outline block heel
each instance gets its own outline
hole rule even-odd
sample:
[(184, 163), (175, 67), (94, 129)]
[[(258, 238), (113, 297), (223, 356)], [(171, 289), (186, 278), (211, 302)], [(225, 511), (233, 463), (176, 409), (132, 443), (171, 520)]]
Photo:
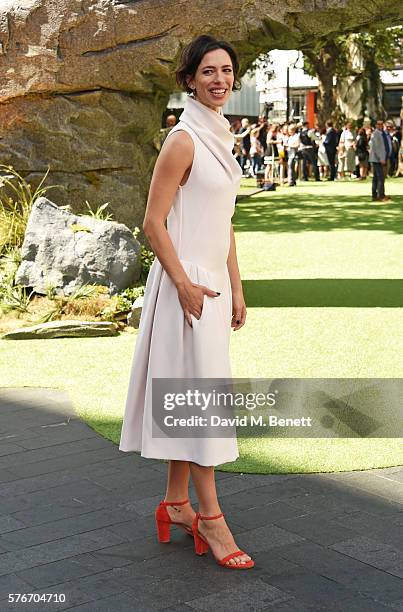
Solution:
[(166, 508), (168, 506), (180, 506), (189, 503), (189, 499), (179, 502), (171, 502), (161, 501), (155, 511), (155, 517), (157, 532), (158, 543), (170, 543), (170, 533), (171, 525), (176, 525), (185, 530), (187, 534), (193, 537), (193, 530), (182, 522), (172, 521)]

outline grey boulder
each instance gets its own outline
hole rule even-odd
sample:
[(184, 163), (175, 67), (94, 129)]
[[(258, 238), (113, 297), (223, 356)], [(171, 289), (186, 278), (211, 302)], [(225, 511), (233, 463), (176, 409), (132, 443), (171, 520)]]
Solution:
[(139, 279), (141, 271), (140, 245), (128, 227), (120, 223), (100, 220), (90, 216), (79, 216), (59, 207), (44, 197), (39, 197), (34, 204), (28, 221), (22, 248), (22, 261), (17, 271), (15, 280), (17, 284), (33, 288), (36, 293), (46, 294), (46, 285), (53, 285), (57, 294), (70, 295), (76, 289), (85, 284), (103, 285), (109, 288), (111, 295), (132, 285)]
[(144, 296), (139, 296), (133, 303), (131, 312), (127, 315), (127, 323), (130, 327), (139, 328), (140, 319), (144, 301)]

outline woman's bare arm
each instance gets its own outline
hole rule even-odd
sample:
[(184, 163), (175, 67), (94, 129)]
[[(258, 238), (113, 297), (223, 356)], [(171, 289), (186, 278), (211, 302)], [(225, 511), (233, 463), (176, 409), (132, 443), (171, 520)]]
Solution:
[(171, 135), (164, 143), (155, 165), (149, 191), (143, 226), (144, 231), (158, 259), (176, 286), (190, 281), (180, 262), (166, 228), (165, 223), (173, 202), (176, 192), (185, 173), (191, 167), (194, 153), (194, 147), (192, 139), (185, 131)]
[(243, 294), (243, 290), (237, 258), (235, 238), (233, 227), (231, 223), (230, 246), (227, 262), (227, 266), (231, 283), (232, 299), (232, 320), (231, 325), (234, 329), (234, 331), (241, 328), (245, 324), (246, 316), (246, 307)]
[(167, 138), (156, 161), (150, 187), (143, 227), (145, 233), (158, 259), (178, 290), (178, 296), (187, 321), (191, 325), (191, 314), (200, 319), (204, 293), (212, 297), (218, 296), (216, 292), (202, 286), (194, 284), (187, 275), (179, 259), (165, 225), (166, 220), (174, 199), (177, 190), (184, 176), (191, 167), (194, 155), (194, 146), (191, 136), (184, 131), (178, 131)]

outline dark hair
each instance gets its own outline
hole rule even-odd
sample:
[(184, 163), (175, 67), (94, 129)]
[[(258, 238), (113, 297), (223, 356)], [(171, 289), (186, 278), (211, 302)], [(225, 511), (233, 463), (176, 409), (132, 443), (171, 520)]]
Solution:
[(333, 122), (330, 120), (329, 119), (326, 123), (327, 126), (329, 127), (333, 127)]
[(241, 83), (238, 75), (239, 71), (239, 61), (236, 52), (230, 44), (222, 40), (218, 40), (211, 36), (207, 35), (200, 35), (192, 40), (182, 51), (178, 67), (175, 72), (177, 84), (188, 93), (193, 93), (186, 81), (186, 77), (194, 76), (205, 54), (216, 49), (223, 49), (229, 54), (232, 63), (234, 78), (233, 91), (241, 88)]

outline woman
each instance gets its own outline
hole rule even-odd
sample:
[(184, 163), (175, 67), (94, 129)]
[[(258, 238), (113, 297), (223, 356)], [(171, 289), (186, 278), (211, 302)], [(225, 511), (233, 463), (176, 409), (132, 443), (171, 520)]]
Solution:
[(252, 124), (250, 137), (251, 141), (251, 145), (250, 154), (252, 161), (252, 173), (254, 177), (257, 177), (259, 171), (261, 166), (262, 158), (264, 152), (259, 137), (260, 132), (263, 127), (263, 125)]
[(351, 122), (347, 122), (342, 132), (340, 137), (338, 150), (339, 168), (340, 178), (344, 178), (346, 172), (349, 174), (350, 178), (353, 178), (353, 174), (355, 169), (355, 136)]
[(267, 134), (266, 145), (266, 150), (267, 162), (265, 170), (265, 182), (273, 182), (275, 177), (275, 166), (279, 160), (279, 146), (281, 145), (281, 141), (278, 138), (278, 133), (279, 127), (277, 124), (273, 124), (270, 128)]
[(298, 165), (298, 152), (301, 144), (299, 134), (296, 125), (292, 124), (288, 127), (289, 135), (287, 142), (288, 162), (288, 186), (296, 186), (297, 175)]
[(324, 144), (324, 141), (326, 137), (326, 128), (320, 129), (320, 136), (318, 144), (318, 163), (320, 174), (320, 179), (327, 178), (328, 175), (329, 163), (328, 158)]
[(365, 128), (361, 127), (359, 131), (357, 136), (356, 143), (356, 152), (359, 164), (360, 180), (364, 180), (367, 178), (369, 153), (368, 146), (368, 140)]
[[(224, 438), (153, 437), (153, 419), (151, 401), (151, 378), (227, 378), (231, 376), (229, 357), (230, 329), (238, 330), (245, 324), (246, 312), (231, 220), (242, 171), (232, 154), (233, 140), (229, 123), (221, 112), (233, 89), (239, 88), (237, 55), (228, 43), (204, 35), (196, 38), (184, 49), (176, 77), (178, 83), (189, 95), (179, 121), (166, 138), (154, 168), (143, 227), (156, 255), (148, 278), (130, 381), (120, 445), (122, 451), (141, 451), (141, 456), (169, 460), (166, 496), (155, 511), (159, 542), (168, 542), (171, 523), (178, 524), (194, 536), (196, 553), (203, 554), (210, 547), (218, 563), (232, 569), (248, 569), (255, 564), (248, 555), (239, 550), (221, 512), (216, 492), (214, 466), (234, 460), (239, 456), (235, 428), (232, 436)], [(188, 499), (188, 485), (191, 473), (199, 503), (199, 512), (195, 513)]]
[(288, 154), (287, 147), (289, 134), (288, 133), (288, 124), (284, 124), (281, 128), (281, 131), (277, 133), (277, 137), (278, 145), (277, 143), (279, 158), (280, 182), (281, 186), (287, 183), (288, 169)]

